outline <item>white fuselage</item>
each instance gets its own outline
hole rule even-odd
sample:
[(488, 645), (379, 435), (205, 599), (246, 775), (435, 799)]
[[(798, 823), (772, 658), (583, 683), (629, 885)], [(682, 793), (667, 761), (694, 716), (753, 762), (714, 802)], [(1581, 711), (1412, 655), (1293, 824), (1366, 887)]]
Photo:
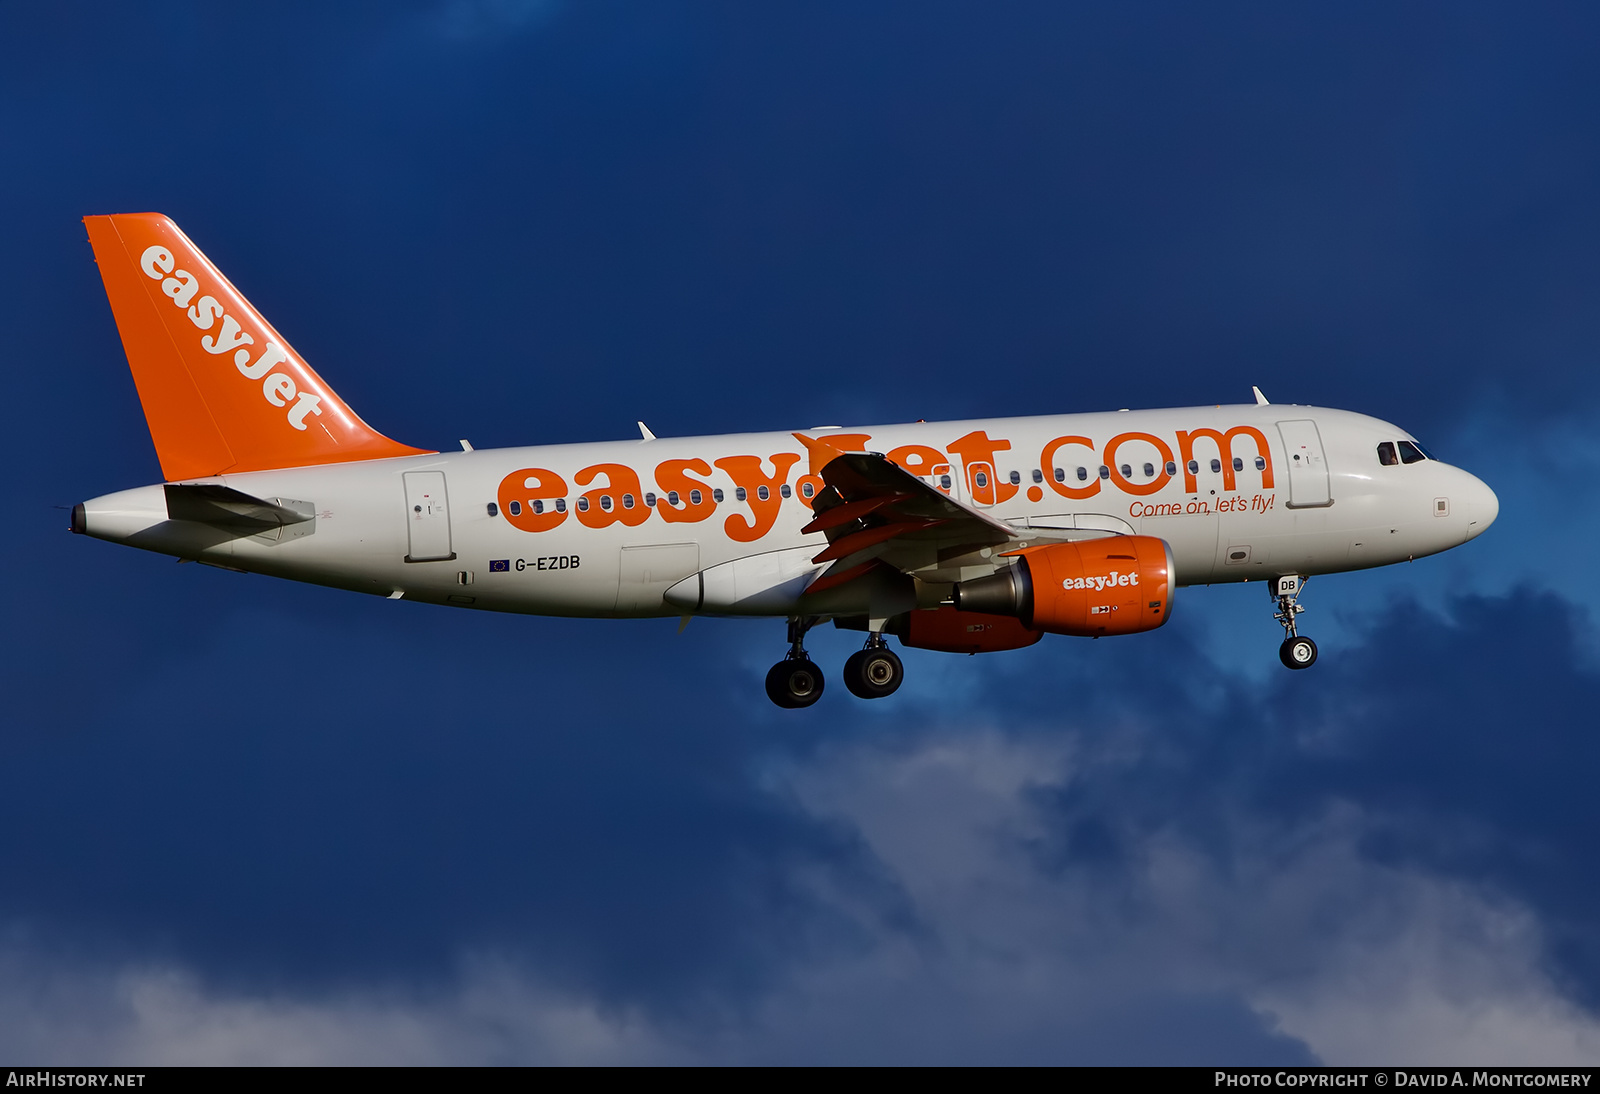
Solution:
[[(100, 538), (237, 569), (375, 594), (478, 609), (567, 616), (710, 614), (792, 615), (805, 610), (804, 587), (826, 567), (809, 559), (828, 544), (822, 533), (802, 534), (823, 462), (793, 433), (767, 433), (470, 451), (227, 475), (203, 481), (315, 511), (315, 519), (271, 535), (228, 535), (192, 521), (170, 520), (161, 484), (112, 494), (84, 503), (84, 532)], [(1475, 537), (1495, 519), (1499, 503), (1488, 486), (1463, 470), (1433, 460), (1384, 466), (1377, 445), (1411, 438), (1406, 432), (1377, 419), (1343, 411), (1286, 405), (1244, 405), (803, 430), (810, 439), (850, 438), (839, 447), (885, 453), (953, 497), (1019, 529), (1038, 529), (1043, 537), (1071, 528), (1156, 536), (1170, 544), (1179, 585), (1328, 573), (1384, 565), (1442, 551)], [(918, 606), (935, 605), (948, 583), (980, 576), (994, 567), (985, 557), (932, 560), (919, 572)], [(819, 610), (832, 615), (867, 609), (842, 592)], [(669, 513), (668, 492), (691, 483), (704, 495), (696, 509), (683, 488)], [(695, 596), (669, 591), (696, 574)], [(531, 532), (518, 524), (554, 524)]]

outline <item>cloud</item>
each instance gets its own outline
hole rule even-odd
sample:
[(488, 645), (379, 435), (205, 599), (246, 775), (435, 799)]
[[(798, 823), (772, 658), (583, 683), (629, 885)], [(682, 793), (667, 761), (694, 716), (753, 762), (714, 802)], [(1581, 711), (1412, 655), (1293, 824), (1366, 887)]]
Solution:
[[(1374, 861), (1364, 843), (1383, 823), (1352, 803), (1338, 803), (1287, 828), (1255, 815), (1243, 801), (1223, 819), (1224, 833), (1189, 830), (1181, 814), (1121, 844), (1114, 865), (1080, 847), (1068, 865), (1044, 866), (1063, 826), (1050, 800), (1143, 752), (1123, 738), (1097, 758), (1071, 746), (1092, 734), (1081, 730), (1060, 741), (1022, 741), (992, 732), (933, 741), (900, 756), (854, 747), (795, 777), (798, 793), (812, 808), (848, 820), (907, 893), (919, 926), (919, 944), (894, 976), (832, 992), (826, 1009), (851, 1013), (851, 999), (872, 998), (864, 1011), (929, 1018), (929, 1049), (941, 1038), (988, 1038), (990, 1048), (1033, 1035), (1074, 1059), (1152, 1060), (1171, 1050), (1172, 1033), (1153, 1018), (1177, 999), (1238, 1000), (1260, 1017), (1254, 1052), (1289, 1059), (1297, 1042), (1326, 1062), (1591, 1063), (1600, 1057), (1600, 1025), (1552, 982), (1536, 913), (1483, 885)], [(1240, 1058), (1237, 1038), (1228, 1050), (1183, 1045), (1168, 1059), (1201, 1062)], [(1129, 1016), (1110, 1030), (1091, 1020), (1105, 1011)]]
[(645, 1025), (555, 993), (491, 960), (471, 962), (452, 989), (439, 992), (369, 987), (315, 995), (209, 990), (192, 971), (172, 966), (145, 965), (122, 968), (41, 967), (35, 958), (11, 953), (4, 962), (6, 988), (0, 991), (0, 1014), (5, 1018), (0, 1050), (26, 1057), (91, 1064), (180, 1065), (282, 1065), (500, 1063), (534, 1062), (556, 1064), (683, 1062), (689, 1057)]
[(1593, 1065), (1600, 1057), (1600, 1020), (1565, 994), (1546, 968), (1546, 947), (1537, 916), (1527, 909), (1490, 898), (1463, 885), (1403, 875), (1394, 877), (1389, 892), (1368, 892), (1375, 905), (1340, 931), (1317, 939), (1324, 948), (1316, 973), (1303, 979), (1259, 984), (1250, 993), (1255, 1005), (1275, 1018), (1280, 1029), (1307, 1041), (1323, 1059), (1351, 1065), (1454, 1064)]
[[(652, 725), (653, 759), (639, 763), (646, 740), (603, 725), (579, 732), (561, 707), (511, 785), (474, 784), (469, 826), (444, 840), (455, 860), (404, 854), (405, 882), (374, 872), (359, 884), (391, 895), (376, 904), (342, 888), (331, 868), (359, 847), (316, 807), (317, 783), (301, 780), (309, 821), (334, 841), (323, 864), (300, 851), (294, 868), (323, 880), (313, 928), (287, 929), (308, 908), (270, 895), (280, 870), (263, 846), (212, 865), (211, 886), (267, 900), (270, 913), (233, 926), (266, 932), (244, 960), (232, 933), (213, 943), (175, 907), (156, 919), (182, 943), (158, 958), (148, 942), (86, 954), (82, 924), (44, 941), (18, 930), (0, 949), (0, 1052), (83, 1062), (736, 1062), (1591, 1063), (1600, 1058), (1588, 833), (1594, 825), (1586, 715), (1600, 684), (1569, 641), (1583, 616), (1554, 596), (1517, 589), (1503, 598), (1457, 598), (1443, 615), (1402, 604), (1368, 621), (1365, 641), (1314, 670), (1261, 683), (1214, 672), (1181, 628), (1126, 642), (1037, 647), (995, 672), (972, 660), (970, 694), (954, 704), (941, 689), (872, 709), (837, 703), (829, 720), (745, 714), (713, 704)], [(380, 813), (390, 845), (438, 842), (437, 823), (469, 807), (443, 788), (478, 761), (440, 758), (420, 828), (398, 813)], [(381, 938), (373, 950), (330, 948), (325, 933), (367, 921)], [(399, 944), (452, 952), (443, 965), (385, 958)], [(1496, 674), (1529, 682), (1521, 689), (1447, 686)], [(499, 907), (489, 922), (449, 909), (488, 900)], [(388, 687), (349, 697), (352, 719)], [(387, 726), (389, 752), (422, 746)], [(328, 794), (361, 793), (346, 778), (331, 778)], [(241, 820), (214, 813), (222, 832), (239, 832)], [(384, 795), (348, 803), (361, 817)], [(521, 832), (567, 830), (533, 843)], [(379, 755), (356, 734), (355, 754)]]
[(794, 867), (815, 898), (813, 928), (835, 937), (820, 959), (797, 964), (744, 1007), (722, 998), (669, 1010), (619, 1006), (545, 977), (524, 961), (484, 953), (464, 958), (448, 984), (365, 985), (316, 992), (209, 987), (198, 972), (177, 966), (51, 967), (14, 948), (0, 964), (0, 1050), (16, 1056), (145, 1064), (856, 1062), (1059, 1062), (1583, 1064), (1600, 1059), (1600, 1023), (1561, 993), (1546, 972), (1538, 914), (1482, 886), (1374, 861), (1362, 844), (1379, 825), (1357, 805), (1335, 805), (1287, 829), (1240, 811), (1229, 823), (1225, 854), (1175, 820), (1125, 846), (1116, 869), (1089, 858), (1062, 869), (1041, 852), (1061, 828), (1052, 798), (1112, 763), (1138, 761), (1126, 740), (1099, 756), (1082, 727), (1048, 740), (988, 730), (937, 734), (910, 746), (849, 743), (765, 776), (768, 793), (796, 801), (816, 822), (849, 830), (905, 899), (906, 917), (888, 921), (823, 868)]

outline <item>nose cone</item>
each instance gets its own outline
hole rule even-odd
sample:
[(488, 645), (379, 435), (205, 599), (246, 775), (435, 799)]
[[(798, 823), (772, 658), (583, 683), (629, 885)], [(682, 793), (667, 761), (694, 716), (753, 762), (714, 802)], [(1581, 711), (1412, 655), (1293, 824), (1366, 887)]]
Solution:
[(1499, 504), (1497, 496), (1489, 486), (1474, 476), (1467, 475), (1468, 483), (1464, 492), (1467, 502), (1467, 510), (1468, 526), (1466, 536), (1468, 540), (1476, 537), (1489, 527), (1498, 516)]

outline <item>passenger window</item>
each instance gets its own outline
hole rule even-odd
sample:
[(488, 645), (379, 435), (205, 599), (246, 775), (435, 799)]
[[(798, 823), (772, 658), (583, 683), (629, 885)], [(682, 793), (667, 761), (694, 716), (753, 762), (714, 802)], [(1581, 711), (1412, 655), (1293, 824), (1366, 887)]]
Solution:
[(988, 477), (982, 470), (974, 473), (974, 479), (975, 485), (979, 488), (986, 488), (988, 485)]
[(1190, 474), (1197, 474), (1200, 469), (1198, 461), (1190, 459), (1187, 464), (1187, 469)]
[(1177, 473), (1177, 466), (1175, 462), (1171, 461), (1167, 461), (1165, 465), (1165, 471), (1168, 477), (1175, 476)]
[(610, 496), (602, 494), (600, 497), (600, 504), (603, 511), (609, 512), (613, 510), (614, 506), (614, 502)]
[(669, 491), (667, 498), (668, 501), (671, 506), (676, 507), (682, 502), (679, 493), (676, 491)]
[(644, 496), (645, 505), (652, 508), (656, 505), (657, 499), (656, 495), (652, 492), (646, 492)]
[(1109, 479), (1110, 469), (1105, 465), (1101, 465), (1099, 469), (1099, 476), (1102, 480)]
[(1238, 457), (1234, 457), (1232, 461), (1233, 469), (1237, 472), (1243, 471), (1244, 467), (1243, 460)]
[(1401, 461), (1408, 465), (1428, 459), (1417, 446), (1409, 441), (1401, 440), (1398, 445)]
[(1260, 456), (1256, 457), (1254, 462), (1255, 466), (1258, 471), (1264, 471), (1266, 467), (1266, 461), (1264, 457)]
[(497, 517), (500, 512), (496, 503), (490, 502), (487, 506), (487, 515), (490, 517)]
[(1153, 478), (1155, 474), (1155, 469), (1153, 464), (1147, 463), (1143, 465), (1143, 472), (1146, 478)]
[(635, 507), (635, 501), (634, 496), (630, 493), (625, 493), (622, 500), (624, 509), (631, 509)]
[[(781, 497), (786, 499), (792, 497), (792, 492), (791, 487), (787, 484), (780, 485), (780, 493)], [(694, 493), (698, 496), (698, 490)], [(698, 502), (698, 497), (696, 499)]]
[(542, 500), (533, 500), (531, 504), (533, 511), (536, 515), (544, 513), (544, 504)]
[(725, 498), (724, 491), (720, 488), (714, 488), (712, 494), (714, 503), (722, 503)]
[(741, 487), (736, 487), (735, 496), (737, 501), (746, 501), (748, 496), (745, 488)]
[(1210, 460), (1210, 468), (1213, 473), (1220, 473), (1222, 468), (1220, 460), (1216, 459)]
[(943, 489), (948, 490), (952, 487), (952, 482), (951, 478), (948, 474), (940, 475), (940, 485)]
[(557, 499), (555, 503), (555, 508), (558, 513), (565, 513), (567, 510), (566, 500), (564, 499)]
[[(1054, 469), (1054, 477), (1057, 482), (1066, 482), (1066, 474), (1063, 468), (1058, 467)], [(1080, 478), (1087, 477), (1083, 468), (1079, 468), (1079, 474)]]
[(579, 497), (577, 504), (577, 508), (579, 512), (586, 512), (590, 508), (588, 500), (586, 497)]
[(770, 489), (765, 485), (760, 485), (757, 490), (757, 496), (759, 500), (764, 501), (770, 500)]
[(520, 516), (521, 512), (521, 505), (519, 501), (514, 500), (508, 503), (508, 510), (511, 516)]
[(1386, 441), (1380, 443), (1377, 447), (1377, 452), (1380, 464), (1384, 466), (1393, 466), (1397, 464), (1398, 460), (1393, 442)]
[(1132, 470), (1131, 466), (1127, 464), (1123, 464), (1119, 468), (1124, 479), (1131, 479), (1132, 475)]
[(705, 495), (696, 490), (691, 490), (689, 493), (689, 505), (698, 505), (705, 499)]
[(1020, 473), (1014, 470), (1009, 473), (1009, 481), (1012, 485), (1016, 485), (1020, 484), (1021, 478)]
[(1035, 484), (1043, 483), (1043, 472), (1039, 469), (1034, 469), (1032, 472), (1032, 479)]
[(804, 498), (809, 499), (813, 497), (815, 492), (814, 484), (808, 481), (803, 483), (801, 487), (801, 493)]

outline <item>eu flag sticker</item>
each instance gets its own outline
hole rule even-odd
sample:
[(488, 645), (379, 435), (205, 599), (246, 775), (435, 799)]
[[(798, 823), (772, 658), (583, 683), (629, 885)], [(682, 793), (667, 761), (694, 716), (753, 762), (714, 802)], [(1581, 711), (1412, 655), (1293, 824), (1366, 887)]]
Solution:
[(500, 560), (490, 560), (489, 565), (489, 572), (508, 572), (510, 568), (510, 564), (509, 560), (502, 559)]

